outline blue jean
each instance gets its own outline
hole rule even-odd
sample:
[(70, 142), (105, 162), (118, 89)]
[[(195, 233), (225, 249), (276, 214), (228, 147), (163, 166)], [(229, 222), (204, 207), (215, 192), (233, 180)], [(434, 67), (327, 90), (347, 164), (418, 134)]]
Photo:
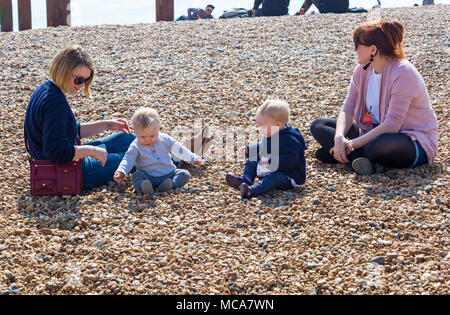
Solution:
[[(251, 190), (252, 196), (256, 196), (265, 194), (271, 191), (276, 189), (283, 190), (287, 190), (293, 188), (290, 179), (285, 175), (280, 172), (273, 172), (268, 175), (262, 178), (260, 182), (251, 186)], [(257, 161), (247, 161), (245, 165), (244, 173), (243, 177), (252, 184), (257, 176)]]
[(112, 181), (114, 174), (128, 149), (129, 145), (135, 140), (136, 136), (133, 134), (127, 135), (122, 132), (94, 141), (85, 144), (85, 145), (100, 146), (106, 149), (108, 153), (106, 163), (104, 167), (102, 167), (100, 162), (91, 157), (86, 157), (82, 159), (82, 167), (83, 189), (86, 190), (106, 184), (108, 181)]

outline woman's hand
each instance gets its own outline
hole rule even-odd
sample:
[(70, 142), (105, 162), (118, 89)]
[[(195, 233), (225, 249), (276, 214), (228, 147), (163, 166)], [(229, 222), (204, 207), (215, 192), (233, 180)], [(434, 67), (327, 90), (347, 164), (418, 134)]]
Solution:
[(350, 140), (349, 140), (344, 137), (336, 137), (335, 139), (335, 143), (334, 147), (330, 149), (330, 153), (335, 159), (341, 163), (346, 164), (344, 163), (349, 163), (349, 160), (347, 159), (347, 155), (354, 151), (354, 149)]
[(102, 148), (93, 146), (95, 147), (92, 148), (91, 156), (95, 159), (101, 162), (101, 166), (104, 167), (106, 163), (107, 159), (107, 154), (108, 154), (106, 150)]
[(125, 175), (125, 174), (119, 171), (116, 171), (114, 175), (114, 181), (118, 183), (119, 183), (124, 179)]
[(129, 133), (130, 135), (131, 131), (129, 125), (127, 121), (123, 119), (116, 119), (112, 120), (107, 120), (106, 123), (106, 128), (109, 130), (117, 131), (121, 131), (128, 135)]

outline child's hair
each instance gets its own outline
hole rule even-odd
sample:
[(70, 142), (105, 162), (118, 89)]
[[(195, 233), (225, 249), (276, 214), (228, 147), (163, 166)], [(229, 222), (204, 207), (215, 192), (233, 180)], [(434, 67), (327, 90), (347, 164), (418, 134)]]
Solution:
[(159, 116), (156, 110), (150, 108), (140, 107), (134, 114), (132, 118), (133, 129), (135, 130), (140, 129), (144, 129), (150, 126), (155, 123), (160, 124)]
[(283, 125), (288, 123), (290, 114), (290, 109), (288, 103), (284, 101), (280, 100), (267, 100), (257, 109), (256, 116), (261, 115), (272, 118), (276, 122), (282, 123)]

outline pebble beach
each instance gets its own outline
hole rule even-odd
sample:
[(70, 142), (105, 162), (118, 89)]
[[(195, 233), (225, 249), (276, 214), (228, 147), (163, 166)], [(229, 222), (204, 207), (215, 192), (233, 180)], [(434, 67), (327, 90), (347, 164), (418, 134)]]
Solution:
[[(345, 295), (350, 294), (450, 294), (450, 202), (449, 195), (450, 138), (449, 86), (450, 42), (450, 4), (422, 7), (377, 9), (366, 14), (316, 15), (267, 18), (174, 22), (119, 26), (61, 27), (0, 34), (0, 140), (0, 294), (8, 294), (319, 294)], [(163, 132), (169, 133), (183, 126), (194, 132), (197, 123), (209, 125), (213, 131), (256, 126), (254, 120), (256, 108), (269, 97), (288, 100), (292, 112), (290, 124), (300, 130), (307, 141), (307, 183), (296, 190), (274, 192), (262, 197), (242, 201), (238, 192), (228, 187), (224, 179), (227, 173), (242, 174), (244, 160), (220, 158), (221, 150), (212, 148), (216, 157), (199, 168), (187, 166), (193, 178), (181, 190), (152, 196), (136, 194), (129, 177), (119, 185), (113, 182), (77, 196), (32, 197), (29, 192), (29, 168), (23, 138), (23, 127), (27, 103), (35, 88), (47, 80), (50, 61), (62, 48), (78, 43), (90, 52), (96, 65), (96, 75), (89, 100), (80, 94), (67, 97), (77, 119), (86, 122), (116, 117), (129, 119), (137, 108), (149, 105), (161, 114)], [(344, 101), (357, 59), (352, 40), (353, 28), (371, 18), (395, 19), (405, 25), (405, 53), (424, 78), (439, 124), (439, 153), (434, 163), (411, 169), (398, 169), (371, 176), (356, 175), (345, 165), (323, 165), (313, 158), (317, 146), (308, 129), (313, 120), (322, 117), (336, 118)]]

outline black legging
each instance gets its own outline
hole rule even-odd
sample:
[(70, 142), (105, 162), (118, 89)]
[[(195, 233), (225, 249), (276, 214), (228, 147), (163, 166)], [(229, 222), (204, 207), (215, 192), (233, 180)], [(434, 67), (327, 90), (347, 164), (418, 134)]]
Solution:
[[(350, 162), (360, 157), (365, 157), (372, 161), (382, 165), (397, 168), (405, 168), (409, 167), (413, 164), (416, 157), (416, 149), (414, 143), (407, 135), (399, 133), (386, 133), (379, 136), (375, 139), (369, 142), (361, 148), (357, 149), (347, 156)], [(333, 156), (329, 154), (330, 149), (334, 146), (334, 139), (336, 131), (337, 119), (319, 118), (313, 122), (310, 128), (313, 137), (318, 141), (322, 148), (316, 152), (316, 157), (324, 163), (339, 163)], [(359, 137), (359, 130), (354, 123), (346, 135), (347, 138), (352, 139)]]

